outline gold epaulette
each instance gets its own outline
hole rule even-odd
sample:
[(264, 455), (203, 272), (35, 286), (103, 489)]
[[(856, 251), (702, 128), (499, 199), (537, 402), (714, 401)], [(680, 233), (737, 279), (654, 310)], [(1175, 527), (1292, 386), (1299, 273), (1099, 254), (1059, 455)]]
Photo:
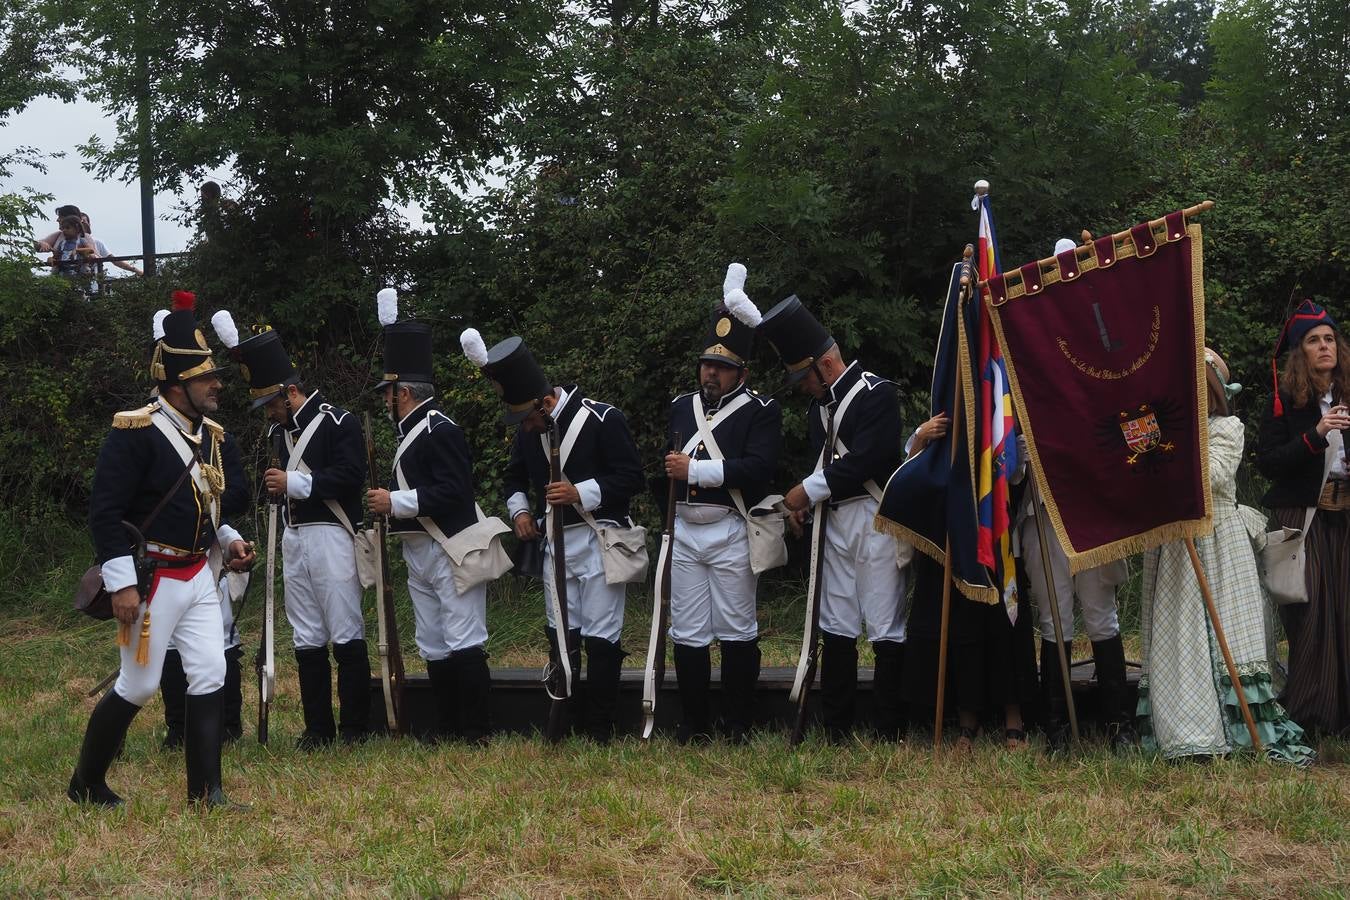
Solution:
[(218, 442), (223, 441), (224, 431), (223, 426), (207, 417), (202, 417), (202, 426), (211, 432), (214, 440)]
[(151, 424), (151, 416), (158, 407), (158, 402), (153, 402), (145, 406), (134, 410), (122, 411), (115, 413), (112, 422), (112, 427), (118, 429), (137, 429), (147, 427)]

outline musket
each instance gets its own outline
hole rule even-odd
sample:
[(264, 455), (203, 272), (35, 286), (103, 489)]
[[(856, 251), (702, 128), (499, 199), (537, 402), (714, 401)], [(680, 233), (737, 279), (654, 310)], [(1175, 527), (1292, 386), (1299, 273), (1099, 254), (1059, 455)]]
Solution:
[[(258, 683), (259, 701), (257, 731), (258, 742), (264, 745), (268, 744), (268, 728), (271, 704), (275, 697), (276, 672), (274, 619), (275, 615), (275, 578), (277, 533), (280, 495), (268, 493), (268, 529), (265, 568), (265, 600), (260, 647), (255, 661)], [(273, 433), (270, 467), (274, 469), (280, 468), (280, 426)]]
[[(375, 592), (378, 633), (378, 650), (381, 668), (381, 682), (385, 703), (387, 728), (393, 734), (406, 734), (408, 729), (405, 700), (405, 674), (401, 651), (387, 549), (387, 517), (370, 512), (374, 534), (373, 546), (377, 559), (375, 569)], [(364, 419), (369, 482), (371, 489), (377, 489), (380, 483), (370, 416), (366, 412)]]
[[(547, 517), (547, 536), (551, 544), (553, 593), (546, 591), (553, 608), (556, 635), (557, 655), (546, 668), (544, 674), (545, 689), (552, 701), (546, 727), (545, 737), (551, 744), (560, 741), (565, 735), (569, 702), (572, 695), (574, 674), (572, 670), (568, 644), (569, 636), (564, 525), (565, 505), (559, 504), (549, 506)], [(549, 442), (550, 484), (559, 482), (563, 479), (560, 452), (561, 436), (556, 418), (550, 417)]]
[[(825, 522), (828, 511), (828, 499), (815, 504), (812, 526), (810, 570), (802, 648), (789, 700), (797, 704), (796, 715), (789, 745), (796, 746), (802, 741), (805, 732), (810, 689), (815, 679), (820, 649), (820, 609), (823, 584), (822, 573), (825, 537)], [(827, 461), (832, 453), (835, 440), (834, 410), (830, 410), (827, 416), (826, 435), (821, 458)]]
[[(643, 684), (643, 719), (642, 738), (649, 741), (654, 731), (657, 701), (664, 679), (666, 659), (666, 636), (669, 626), (672, 579), (672, 563), (676, 497), (676, 480), (668, 477), (668, 499), (654, 586), (652, 621)], [(677, 453), (682, 446), (681, 435), (677, 431), (672, 441)]]

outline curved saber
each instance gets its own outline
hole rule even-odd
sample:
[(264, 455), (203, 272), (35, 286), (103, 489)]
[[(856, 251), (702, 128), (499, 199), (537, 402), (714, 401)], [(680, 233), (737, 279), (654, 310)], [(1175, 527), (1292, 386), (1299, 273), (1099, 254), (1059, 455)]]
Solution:
[(259, 708), (258, 741), (264, 745), (268, 742), (270, 707), (275, 698), (276, 678), (275, 647), (275, 581), (277, 532), (279, 503), (269, 501), (268, 524), (268, 539), (265, 569), (265, 595), (262, 658), (262, 664), (258, 673), (259, 683)]
[(807, 604), (802, 645), (792, 687), (789, 696), (789, 702), (800, 703), (804, 701), (803, 693), (809, 691), (815, 672), (815, 651), (819, 627), (819, 597), (817, 586), (820, 576), (820, 559), (823, 537), (824, 503), (817, 504), (812, 525), (810, 568), (807, 595)]
[(669, 616), (669, 573), (672, 551), (672, 535), (664, 532), (661, 541), (653, 593), (653, 608), (646, 664), (644, 672), (642, 705), (644, 717), (642, 732), (643, 740), (650, 739), (654, 730), (657, 701), (665, 673), (665, 638)]
[(381, 684), (384, 697), (387, 727), (390, 733), (399, 733), (396, 699), (394, 692), (394, 678), (391, 672), (391, 665), (389, 653), (389, 629), (385, 613), (385, 605), (382, 601), (387, 587), (384, 580), (384, 541), (377, 539), (375, 547), (376, 559), (375, 586), (377, 629), (377, 648), (381, 670)]

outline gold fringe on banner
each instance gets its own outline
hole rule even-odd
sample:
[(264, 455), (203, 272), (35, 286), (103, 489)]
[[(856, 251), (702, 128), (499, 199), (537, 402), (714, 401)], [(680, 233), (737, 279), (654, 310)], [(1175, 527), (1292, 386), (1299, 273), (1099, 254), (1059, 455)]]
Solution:
[[(919, 551), (940, 565), (945, 565), (945, 556), (943, 550), (924, 537), (878, 514), (874, 518), (874, 529), (910, 543)], [(971, 601), (994, 605), (1001, 602), (998, 590), (994, 587), (971, 584), (960, 579), (953, 572), (953, 583), (961, 594)]]
[[(1106, 262), (1099, 261), (1089, 232), (1083, 232), (1084, 243), (1075, 248), (1080, 277), (1097, 268), (1108, 267), (1123, 259), (1133, 258), (1138, 255), (1129, 229), (1111, 235), (1116, 258)], [(1042, 279), (1041, 290), (1065, 280), (1061, 273), (1057, 257), (1053, 256), (1036, 261)], [(1026, 295), (1026, 289), (1021, 280), (1020, 269), (1012, 269), (999, 274), (1004, 275), (1008, 301)], [(1165, 217), (1148, 221), (1150, 231), (1162, 244), (1180, 239), (1167, 234)], [(1190, 217), (1213, 208), (1214, 201), (1206, 200), (1182, 211), (1187, 233), (1190, 234)], [(979, 286), (982, 302), (989, 281), (979, 281)]]
[[(985, 281), (981, 283), (982, 301), (987, 303), (997, 338), (1003, 351), (1019, 426), (1025, 438), (1036, 483), (1056, 536), (1068, 559), (1071, 573), (1075, 574), (1170, 542), (1205, 536), (1212, 533), (1212, 502), (1209, 474), (1206, 383), (1204, 373), (1204, 309), (1202, 232), (1199, 223), (1189, 223), (1185, 233), (1191, 240), (1191, 295), (1198, 416), (1198, 449), (1203, 490), (1204, 518), (1176, 521), (1084, 551), (1077, 551), (1072, 546), (1042, 465), (1032, 422), (1027, 413), (1014, 358), (1009, 352), (998, 308), (984, 292)], [(1183, 211), (1189, 215), (1214, 206), (1211, 200)], [(1132, 248), (1129, 230), (1113, 235), (1118, 243), (1124, 234), (1125, 242)], [(1150, 221), (1151, 226), (1164, 220)], [(1045, 284), (1053, 283), (1047, 277)]]

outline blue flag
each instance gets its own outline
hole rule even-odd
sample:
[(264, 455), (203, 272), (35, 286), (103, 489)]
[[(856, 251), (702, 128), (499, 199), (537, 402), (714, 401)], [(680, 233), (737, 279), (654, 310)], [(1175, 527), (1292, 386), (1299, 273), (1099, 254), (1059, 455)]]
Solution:
[[(978, 304), (972, 300), (963, 301), (960, 281), (964, 271), (977, 278), (974, 268), (965, 263), (957, 263), (952, 271), (934, 363), (931, 391), (931, 415), (945, 413), (960, 428), (950, 429), (945, 437), (931, 441), (922, 451), (906, 460), (887, 481), (874, 526), (914, 545), (916, 549), (941, 564), (945, 563), (945, 549), (950, 538), (953, 577), (958, 590), (969, 599), (990, 603), (998, 602), (999, 592), (991, 582), (988, 568), (980, 562), (978, 550), (979, 528), (976, 469), (976, 390), (979, 382), (970, 336), (977, 334)], [(959, 372), (962, 389), (961, 396), (955, 396)]]

